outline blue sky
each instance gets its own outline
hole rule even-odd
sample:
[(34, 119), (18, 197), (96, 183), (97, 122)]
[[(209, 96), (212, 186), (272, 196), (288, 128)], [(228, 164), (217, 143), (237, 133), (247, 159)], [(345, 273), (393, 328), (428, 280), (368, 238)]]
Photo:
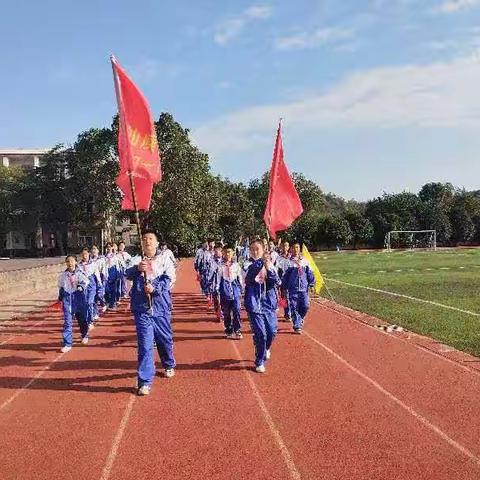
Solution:
[(323, 190), (362, 200), (387, 192), (416, 191), (426, 181), (448, 181), (468, 189), (480, 188), (480, 0), (298, 0), (294, 2), (225, 0), (76, 1), (44, 0), (40, 2), (0, 0), (2, 26), (0, 92), (0, 147), (41, 147), (73, 142), (78, 133), (93, 126), (108, 126), (116, 108), (108, 55), (113, 52), (147, 96), (155, 116), (166, 110), (190, 130), (197, 145), (210, 156), (213, 171), (236, 180), (247, 181), (269, 168), (278, 117), (284, 116), (284, 146), (289, 170), (301, 172), (319, 183)]

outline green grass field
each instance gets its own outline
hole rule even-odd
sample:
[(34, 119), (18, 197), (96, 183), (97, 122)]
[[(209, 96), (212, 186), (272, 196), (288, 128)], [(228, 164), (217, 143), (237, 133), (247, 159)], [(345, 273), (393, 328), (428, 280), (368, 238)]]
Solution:
[[(412, 331), (429, 336), (466, 352), (480, 356), (480, 249), (442, 249), (435, 252), (398, 252), (386, 253), (377, 251), (367, 252), (334, 252), (316, 253), (314, 257), (321, 271), (325, 276), (328, 287), (336, 302), (354, 309), (402, 326)], [(435, 302), (479, 314), (477, 316), (409, 299), (396, 297), (383, 293), (345, 285), (337, 281), (375, 288)], [(324, 288), (322, 295), (329, 298)]]

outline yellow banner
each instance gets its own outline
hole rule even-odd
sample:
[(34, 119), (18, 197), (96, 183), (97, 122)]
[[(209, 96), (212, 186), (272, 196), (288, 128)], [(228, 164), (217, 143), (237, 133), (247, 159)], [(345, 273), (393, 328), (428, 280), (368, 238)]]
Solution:
[(314, 292), (318, 295), (324, 285), (324, 280), (313, 258), (307, 248), (305, 243), (302, 248), (302, 254), (305, 260), (307, 260), (309, 264), (311, 270), (313, 271), (315, 279)]

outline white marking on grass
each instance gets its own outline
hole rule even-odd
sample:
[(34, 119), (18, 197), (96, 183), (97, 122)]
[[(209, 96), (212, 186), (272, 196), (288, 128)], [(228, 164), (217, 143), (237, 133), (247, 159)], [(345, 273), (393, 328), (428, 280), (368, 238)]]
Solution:
[[(292, 458), (292, 456), (285, 443), (274, 421), (267, 408), (252, 376), (247, 370), (243, 370), (257, 402), (262, 412), (264, 418), (275, 440), (284, 460), (290, 475), (293, 480), (301, 480), (301, 475)], [(234, 348), (238, 359), (241, 360), (241, 356), (237, 346), (232, 342)], [(102, 478), (101, 480), (107, 480)]]
[(6, 407), (12, 403), (20, 394), (26, 390), (38, 379), (56, 362), (65, 354), (63, 352), (59, 355), (39, 372), (23, 387), (19, 389), (9, 398), (2, 404), (0, 406), (0, 412)]
[(356, 284), (346, 282), (330, 278), (329, 279), (330, 281), (339, 283), (353, 287), (367, 290), (385, 294), (397, 297), (415, 301), (432, 305), (451, 310), (475, 316), (480, 318), (480, 313), (462, 309), (432, 301), (419, 298), (397, 293)]
[(427, 268), (424, 270), (428, 271), (432, 271), (434, 269), (430, 268)]
[(394, 271), (398, 273), (402, 272), (402, 270), (401, 269), (397, 269), (397, 270)]
[(386, 273), (386, 271), (384, 270), (381, 270), (377, 271), (377, 273)]
[(450, 270), (450, 267), (440, 267), (440, 270)]
[(464, 266), (460, 266), (459, 269), (465, 269), (465, 267)]
[(131, 396), (129, 400), (120, 424), (115, 436), (101, 476), (99, 480), (106, 480), (110, 477), (114, 462), (116, 458), (120, 444), (129, 420), (136, 398), (135, 396)]
[(425, 426), (431, 430), (451, 446), (467, 457), (479, 466), (480, 466), (480, 457), (477, 456), (465, 447), (453, 439), (434, 424), (417, 412), (379, 384), (379, 383), (352, 365), (340, 355), (325, 345), (316, 338), (304, 330), (305, 335), (344, 365), (366, 381), (375, 388), (391, 400), (410, 414)]

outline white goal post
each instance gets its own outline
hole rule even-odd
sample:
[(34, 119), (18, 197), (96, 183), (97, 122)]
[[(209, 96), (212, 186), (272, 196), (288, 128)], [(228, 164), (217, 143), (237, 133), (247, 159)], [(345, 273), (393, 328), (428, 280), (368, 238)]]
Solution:
[[(436, 230), (394, 230), (388, 232), (385, 237), (385, 248), (388, 252), (392, 252), (392, 239), (406, 238), (405, 246), (399, 248), (406, 248), (412, 250), (416, 248), (428, 248), (436, 251), (437, 247), (437, 235)], [(420, 245), (418, 239), (419, 235), (423, 235), (424, 245)]]

